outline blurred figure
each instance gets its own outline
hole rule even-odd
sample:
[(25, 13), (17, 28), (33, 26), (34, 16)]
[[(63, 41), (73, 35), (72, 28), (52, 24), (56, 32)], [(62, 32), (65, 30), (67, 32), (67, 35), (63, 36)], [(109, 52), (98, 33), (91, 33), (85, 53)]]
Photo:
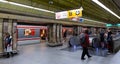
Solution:
[(103, 28), (100, 33), (100, 47), (104, 49), (105, 47), (105, 32)]
[(5, 44), (5, 49), (7, 53), (6, 57), (7, 55), (7, 58), (10, 57), (10, 54), (13, 55), (12, 50), (12, 41), (11, 43), (12, 39), (12, 35), (11, 37), (10, 35), (7, 31), (4, 36)]
[(77, 35), (78, 34), (73, 34), (73, 35), (69, 40), (69, 47), (77, 46), (79, 43), (79, 39)]
[(108, 51), (109, 53), (113, 53), (113, 45), (114, 47), (112, 35), (113, 33), (110, 31), (112, 30), (108, 30), (107, 40), (108, 46)]
[(93, 40), (92, 44), (94, 48), (100, 48), (100, 36), (99, 31), (96, 31), (96, 34), (94, 35), (95, 37)]
[(67, 30), (65, 30), (64, 35), (63, 33), (64, 42), (66, 42), (66, 41), (67, 37), (66, 39), (67, 35)]
[(82, 44), (83, 50), (81, 57), (81, 60), (85, 60), (84, 56), (87, 55), (89, 59), (91, 57), (88, 52), (89, 42), (90, 44), (89, 39), (88, 30), (85, 30), (85, 31), (84, 35), (85, 33), (84, 42), (82, 40), (81, 46)]
[(81, 38), (85, 36), (84, 31), (82, 31), (79, 36)]
[(102, 29), (100, 33), (100, 42), (104, 42), (104, 35), (105, 33), (103, 29)]

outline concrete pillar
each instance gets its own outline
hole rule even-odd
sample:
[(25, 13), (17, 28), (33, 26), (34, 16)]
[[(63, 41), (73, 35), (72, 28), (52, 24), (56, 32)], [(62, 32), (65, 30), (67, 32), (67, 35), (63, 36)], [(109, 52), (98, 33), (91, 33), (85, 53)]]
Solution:
[(57, 35), (56, 37), (57, 33), (57, 30), (56, 32), (57, 28), (57, 25), (55, 24), (53, 24), (52, 28), (52, 32), (50, 32), (54, 35), (52, 37), (53, 43), (56, 43), (57, 37), (56, 39)]
[(62, 25), (61, 24), (57, 24), (57, 42), (60, 43), (62, 42)]
[(12, 33), (13, 41), (12, 39), (13, 47), (13, 52), (16, 53), (17, 53), (17, 20), (11, 20), (13, 21), (12, 24), (12, 29), (11, 27), (12, 31)]
[[(3, 42), (2, 40), (3, 47), (2, 45), (3, 49), (2, 47), (2, 53), (6, 52), (5, 51), (5, 43), (4, 38), (5, 40), (4, 35), (5, 34), (3, 33), (8, 32), (9, 27), (8, 29), (9, 22), (8, 24), (9, 19), (4, 18), (3, 21), (3, 25), (2, 30), (3, 28), (2, 34), (3, 32), (2, 38)], [(10, 32), (9, 31), (9, 33), (10, 33)]]
[(63, 25), (59, 24), (59, 32), (60, 38), (59, 36), (60, 42), (61, 43), (63, 38), (62, 35), (62, 26)]
[(83, 29), (80, 25), (79, 28), (80, 32), (83, 32)]
[(78, 36), (82, 31), (82, 27), (80, 26), (78, 26)]
[(3, 29), (2, 31), (3, 27), (3, 19), (0, 18), (0, 54), (3, 53), (3, 37), (2, 39), (3, 35)]
[(59, 37), (60, 39), (60, 28), (58, 24), (56, 27), (56, 32), (57, 30), (56, 35), (57, 36), (56, 39), (57, 37), (56, 42), (59, 43), (60, 41)]
[(78, 36), (80, 32), (79, 31), (79, 26), (73, 26), (73, 34), (78, 34)]
[(61, 33), (61, 29), (62, 29), (61, 25), (57, 24), (49, 24), (48, 27), (48, 45), (51, 46), (55, 46), (62, 45), (61, 40), (61, 36), (62, 38)]
[[(12, 45), (13, 52), (15, 52), (16, 54), (17, 50), (17, 32), (16, 34), (17, 28), (17, 24), (16, 20), (10, 19), (3, 19), (3, 32), (2, 30), (3, 33), (7, 32), (10, 33), (11, 37), (12, 35), (12, 41), (13, 47)], [(4, 36), (2, 34), (2, 40), (3, 38), (2, 45), (3, 43), (2, 49), (2, 53), (5, 52), (4, 49), (5, 44), (4, 40)]]

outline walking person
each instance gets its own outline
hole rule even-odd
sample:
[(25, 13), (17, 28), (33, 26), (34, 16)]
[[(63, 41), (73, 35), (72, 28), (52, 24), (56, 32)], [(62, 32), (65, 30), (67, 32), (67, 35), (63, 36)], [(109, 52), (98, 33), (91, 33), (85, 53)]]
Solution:
[(113, 53), (113, 45), (114, 47), (113, 41), (112, 34), (111, 30), (108, 30), (107, 42), (108, 44), (108, 51), (109, 53)]
[(13, 55), (12, 50), (12, 41), (11, 43), (12, 39), (12, 38), (9, 33), (5, 33), (5, 49), (6, 51), (4, 52), (8, 53), (6, 55), (7, 58), (10, 57), (10, 54)]
[(100, 33), (100, 46), (103, 50), (105, 47), (105, 32), (103, 28)]
[(87, 55), (89, 59), (91, 57), (88, 51), (88, 47), (90, 42), (89, 43), (89, 39), (88, 30), (85, 30), (85, 35), (86, 36), (82, 37), (82, 41), (84, 37), (84, 42), (83, 40), (81, 44), (83, 48), (82, 57), (81, 55), (81, 60), (85, 60), (84, 56)]

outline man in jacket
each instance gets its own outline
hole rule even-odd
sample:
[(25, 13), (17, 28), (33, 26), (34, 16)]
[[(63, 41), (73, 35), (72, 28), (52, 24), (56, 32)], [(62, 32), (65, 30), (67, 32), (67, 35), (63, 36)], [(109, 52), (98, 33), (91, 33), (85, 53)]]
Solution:
[(88, 52), (89, 40), (88, 30), (85, 30), (85, 36), (82, 38), (84, 38), (84, 42), (81, 43), (83, 44), (81, 44), (83, 48), (82, 57), (81, 55), (81, 60), (85, 60), (84, 56), (87, 55), (89, 59), (91, 57)]

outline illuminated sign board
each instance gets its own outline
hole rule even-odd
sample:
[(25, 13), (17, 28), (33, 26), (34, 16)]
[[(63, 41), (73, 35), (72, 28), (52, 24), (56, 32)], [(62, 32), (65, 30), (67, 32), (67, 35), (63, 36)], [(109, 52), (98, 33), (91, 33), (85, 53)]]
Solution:
[(76, 9), (67, 11), (59, 12), (55, 13), (56, 19), (61, 19), (68, 18), (81, 17), (82, 15), (82, 11), (83, 9), (81, 7), (80, 9)]
[(76, 9), (74, 10), (69, 10), (68, 13), (68, 18), (79, 17), (83, 16), (82, 15), (82, 10), (80, 9)]
[(116, 25), (120, 27), (120, 24), (118, 24)]
[(111, 24), (106, 24), (107, 28), (108, 27), (114, 26)]

